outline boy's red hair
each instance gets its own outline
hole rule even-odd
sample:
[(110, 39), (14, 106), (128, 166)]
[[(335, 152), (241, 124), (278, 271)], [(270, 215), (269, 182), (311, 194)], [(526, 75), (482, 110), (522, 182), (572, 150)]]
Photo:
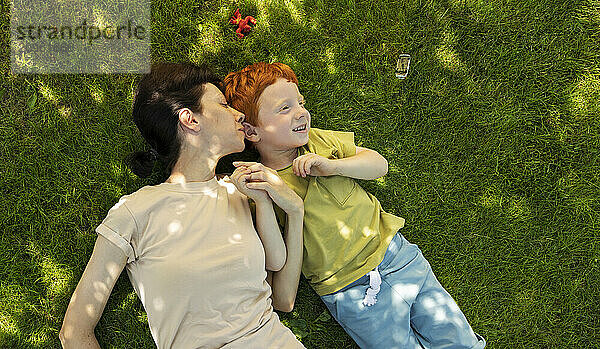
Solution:
[(225, 78), (223, 82), (225, 89), (225, 96), (229, 104), (234, 108), (244, 113), (246, 117), (245, 120), (252, 125), (258, 126), (258, 99), (266, 87), (275, 83), (279, 78), (283, 78), (298, 85), (298, 80), (295, 74), (291, 68), (285, 64), (281, 63), (271, 63), (259, 62), (246, 67), (239, 71), (230, 73)]

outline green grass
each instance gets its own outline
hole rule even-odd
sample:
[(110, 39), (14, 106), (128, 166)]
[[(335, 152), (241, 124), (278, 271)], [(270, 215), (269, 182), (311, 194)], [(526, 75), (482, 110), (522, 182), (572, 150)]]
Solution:
[[(222, 75), (258, 61), (281, 61), (291, 66), (299, 76), (301, 92), (306, 96), (315, 127), (354, 131), (359, 144), (377, 150), (389, 160), (390, 172), (383, 179), (361, 183), (378, 197), (386, 210), (407, 219), (403, 235), (420, 246), (440, 281), (455, 298), (476, 331), (486, 337), (490, 348), (600, 348), (600, 163), (600, 3), (596, 0), (444, 1), (372, 1), (326, 2), (321, 0), (183, 1), (171, 2), (154, 1), (152, 5), (152, 60), (209, 63)], [(59, 347), (58, 334), (69, 299), (90, 256), (95, 238), (93, 231), (118, 198), (158, 179), (138, 180), (121, 161), (131, 151), (145, 147), (130, 119), (131, 94), (138, 77), (133, 75), (11, 75), (9, 49), (9, 1), (1, 1), (0, 172), (0, 344), (1, 348)], [(103, 348), (153, 347), (143, 309), (124, 273), (116, 286), (95, 332)], [(333, 320), (318, 317), (326, 310), (314, 292), (302, 280), (294, 312), (280, 315), (309, 348), (355, 347), (354, 343)], [(260, 22), (247, 38), (239, 41), (227, 20), (237, 6)], [(396, 56), (405, 52), (413, 56), (409, 78), (401, 82), (393, 74)]]

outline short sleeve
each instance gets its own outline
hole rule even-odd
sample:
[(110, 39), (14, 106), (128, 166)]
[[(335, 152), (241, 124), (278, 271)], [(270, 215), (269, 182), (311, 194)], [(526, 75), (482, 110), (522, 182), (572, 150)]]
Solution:
[(123, 251), (127, 257), (127, 263), (134, 261), (136, 257), (131, 241), (133, 235), (137, 230), (137, 226), (134, 218), (130, 211), (125, 204), (127, 200), (126, 197), (122, 197), (109, 211), (106, 217), (96, 229), (96, 233), (106, 238)]
[(333, 157), (338, 159), (350, 157), (356, 155), (356, 146), (354, 142), (354, 133), (352, 132), (325, 130), (311, 128), (312, 133), (309, 137), (309, 139), (312, 134), (312, 138), (309, 142), (309, 148), (313, 148), (312, 151), (318, 154), (329, 155), (330, 153)]
[(354, 142), (354, 133), (350, 132), (334, 131), (338, 139), (339, 147), (340, 152), (341, 150), (340, 158), (344, 158), (349, 157), (356, 155), (356, 146)]

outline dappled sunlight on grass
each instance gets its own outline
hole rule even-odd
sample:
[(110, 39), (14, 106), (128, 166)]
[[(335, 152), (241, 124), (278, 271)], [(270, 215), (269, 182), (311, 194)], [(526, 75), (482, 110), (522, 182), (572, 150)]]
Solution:
[(43, 346), (47, 344), (51, 339), (52, 336), (53, 338), (53, 334), (48, 333), (48, 331), (42, 328), (41, 328), (34, 330), (29, 337), (27, 341), (30, 344), (36, 346)]
[(289, 12), (291, 16), (291, 17), (296, 24), (304, 25), (304, 20), (305, 16), (303, 8), (303, 1), (301, 0), (284, 0), (284, 3)]
[(63, 96), (55, 89), (53, 89), (47, 85), (47, 84), (40, 80), (38, 90), (44, 98), (54, 106), (62, 117), (66, 119), (70, 118), (72, 112), (72, 108), (68, 106), (64, 105), (62, 101), (64, 100)]
[(281, 55), (279, 59), (275, 59), (274, 62), (281, 62), (286, 64), (290, 66), (291, 67), (296, 67), (301, 65), (300, 63), (295, 56), (295, 55), (287, 53), (288, 54)]
[(55, 91), (53, 90), (43, 82), (39, 82), (39, 91), (45, 99), (55, 105), (58, 105), (59, 101), (59, 97)]
[(561, 196), (566, 200), (571, 203), (574, 208), (574, 213), (578, 215), (585, 214), (591, 216), (597, 209), (600, 202), (600, 197), (598, 197), (597, 192), (600, 191), (600, 184), (598, 180), (599, 173), (581, 174), (571, 170), (558, 180), (557, 184), (557, 188)]
[[(48, 347), (53, 338), (53, 332), (49, 325), (50, 321), (48, 314), (44, 314), (43, 307), (39, 302), (32, 303), (31, 300), (36, 300), (35, 296), (30, 295), (31, 291), (20, 285), (13, 285), (3, 284), (0, 288), (0, 299), (6, 301), (0, 309), (0, 337), (9, 343), (19, 343), (17, 347), (24, 347), (25, 343), (40, 347)], [(40, 319), (46, 320), (39, 323)]]
[(0, 331), (2, 331), (3, 335), (16, 336), (19, 332), (19, 330), (16, 321), (9, 315), (3, 312), (0, 312)]
[(332, 46), (326, 48), (324, 53), (321, 59), (324, 64), (326, 64), (328, 73), (332, 75), (337, 73), (338, 72), (338, 68), (336, 67), (335, 62), (333, 48)]
[(46, 295), (51, 298), (64, 296), (69, 290), (70, 285), (74, 282), (74, 277), (73, 272), (65, 266), (61, 265), (52, 257), (43, 253), (37, 242), (30, 239), (27, 250), (29, 253), (37, 263), (41, 276), (41, 280), (44, 284), (46, 288)]
[(378, 186), (382, 186), (385, 187), (386, 185), (386, 176), (385, 176), (375, 179), (374, 181)]
[(199, 34), (197, 43), (194, 44), (193, 49), (196, 53), (202, 55), (207, 53), (218, 54), (223, 48), (223, 37), (220, 29), (215, 22), (208, 22), (210, 23), (199, 24), (198, 27)]
[(574, 85), (572, 91), (569, 95), (570, 103), (570, 108), (576, 120), (581, 119), (589, 119), (597, 124), (600, 123), (600, 72), (589, 73), (579, 78), (577, 82)]
[[(271, 0), (251, 0), (250, 2), (255, 5), (258, 10), (258, 14), (252, 17), (257, 18), (257, 23), (255, 28), (260, 29), (265, 29), (270, 27), (269, 16), (270, 16), (269, 11), (270, 13), (269, 7), (271, 4)], [(245, 16), (248, 14), (243, 14), (241, 15)]]
[(508, 196), (502, 193), (498, 190), (494, 188), (489, 188), (478, 198), (477, 204), (482, 207), (498, 211), (511, 217), (517, 219), (530, 219), (532, 215), (529, 206), (528, 200), (524, 197), (512, 196)]
[(3, 284), (0, 288), (0, 298), (4, 300), (10, 300), (10, 303), (7, 304), (0, 308), (0, 329), (4, 334), (13, 336), (20, 335), (21, 331), (19, 328), (19, 318), (26, 316), (25, 311), (31, 311), (33, 307), (25, 300), (25, 294), (22, 286), (14, 285), (9, 285)]
[(61, 106), (57, 108), (59, 112), (64, 118), (68, 118), (71, 117), (72, 113), (72, 108), (64, 106)]
[(95, 102), (99, 104), (103, 103), (105, 98), (104, 93), (104, 92), (99, 86), (95, 85), (90, 85), (88, 86), (90, 95)]
[(454, 33), (447, 31), (443, 32), (443, 37), (441, 45), (437, 47), (436, 52), (436, 56), (439, 61), (443, 67), (450, 70), (454, 72), (465, 72), (466, 70), (464, 63), (460, 59), (454, 47), (456, 43), (456, 36)]
[(138, 302), (140, 300), (135, 292), (136, 291), (130, 291), (124, 298), (121, 302), (119, 306), (120, 309), (125, 310), (133, 308), (134, 304)]
[(55, 297), (63, 295), (67, 293), (71, 284), (73, 283), (74, 277), (72, 270), (68, 269), (64, 266), (59, 265), (55, 260), (45, 255), (40, 265), (42, 276), (42, 281), (46, 284), (48, 297)]

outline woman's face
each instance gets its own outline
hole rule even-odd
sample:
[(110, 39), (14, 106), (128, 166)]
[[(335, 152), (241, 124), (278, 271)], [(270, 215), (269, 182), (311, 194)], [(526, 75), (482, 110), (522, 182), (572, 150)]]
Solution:
[(243, 151), (245, 146), (244, 141), (244, 128), (242, 124), (245, 118), (244, 114), (229, 106), (222, 92), (214, 85), (207, 82), (204, 86), (204, 92), (201, 99), (202, 115), (201, 119), (203, 124), (204, 134), (208, 138), (211, 151), (226, 154)]

